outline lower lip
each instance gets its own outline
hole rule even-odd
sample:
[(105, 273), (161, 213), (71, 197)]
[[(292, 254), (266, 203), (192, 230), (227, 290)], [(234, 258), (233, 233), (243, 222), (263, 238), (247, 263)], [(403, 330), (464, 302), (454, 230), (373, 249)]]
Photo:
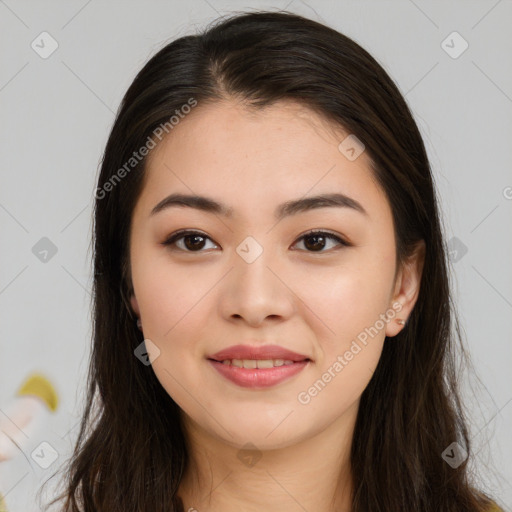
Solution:
[(276, 367), (260, 369), (252, 369), (236, 367), (216, 361), (210, 359), (209, 361), (216, 370), (223, 376), (232, 382), (242, 387), (253, 388), (266, 388), (277, 384), (292, 377), (300, 372), (305, 368), (309, 361), (294, 362), (293, 364)]

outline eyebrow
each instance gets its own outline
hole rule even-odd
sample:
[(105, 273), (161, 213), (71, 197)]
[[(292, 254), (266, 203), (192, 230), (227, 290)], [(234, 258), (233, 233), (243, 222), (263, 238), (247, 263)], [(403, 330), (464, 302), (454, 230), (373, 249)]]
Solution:
[[(335, 207), (350, 208), (368, 217), (367, 212), (359, 202), (341, 193), (330, 193), (288, 201), (280, 205), (276, 208), (275, 215), (276, 220), (280, 220), (288, 216), (320, 208)], [(232, 218), (234, 212), (233, 208), (227, 206), (211, 198), (203, 196), (174, 193), (166, 197), (157, 204), (151, 211), (150, 217), (162, 211), (171, 207), (189, 207), (210, 213), (223, 215), (225, 217)]]

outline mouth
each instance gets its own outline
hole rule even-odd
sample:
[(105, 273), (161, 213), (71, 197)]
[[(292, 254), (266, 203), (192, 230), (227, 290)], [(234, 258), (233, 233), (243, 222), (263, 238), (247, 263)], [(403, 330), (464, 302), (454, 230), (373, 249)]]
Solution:
[(274, 386), (290, 379), (298, 374), (306, 368), (311, 363), (310, 359), (300, 361), (268, 360), (225, 360), (221, 362), (209, 358), (208, 361), (222, 377), (242, 388), (262, 389)]
[(208, 360), (223, 364), (226, 366), (231, 366), (239, 368), (252, 369), (265, 369), (285, 366), (289, 366), (295, 364), (310, 361), (309, 357), (302, 360), (296, 361), (286, 359), (226, 359), (221, 361), (214, 359), (210, 359)]
[(298, 374), (314, 361), (310, 358), (275, 345), (260, 346), (256, 347), (248, 345), (237, 345), (221, 351), (207, 358), (212, 367), (223, 377), (237, 385), (246, 388), (266, 388), (285, 381)]

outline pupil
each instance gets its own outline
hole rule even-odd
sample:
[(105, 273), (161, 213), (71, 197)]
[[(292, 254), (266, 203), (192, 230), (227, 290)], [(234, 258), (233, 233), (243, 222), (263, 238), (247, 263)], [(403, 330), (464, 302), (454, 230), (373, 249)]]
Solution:
[[(305, 242), (306, 247), (311, 248), (312, 245), (314, 247), (312, 248), (322, 249), (325, 245), (325, 237), (324, 237), (320, 235), (311, 235), (305, 238), (306, 242), (306, 244)], [(308, 245), (307, 240), (311, 240), (312, 239), (318, 241), (319, 239), (323, 241), (322, 243), (318, 244), (319, 243), (309, 244)]]
[[(195, 249), (202, 248), (203, 245), (204, 245), (204, 237), (203, 237), (199, 235), (189, 235), (185, 237), (185, 243), (188, 249)], [(197, 239), (202, 239), (203, 241), (201, 246), (201, 242), (200, 241), (200, 246), (192, 244), (186, 243), (191, 240), (192, 239), (193, 239), (197, 241)]]

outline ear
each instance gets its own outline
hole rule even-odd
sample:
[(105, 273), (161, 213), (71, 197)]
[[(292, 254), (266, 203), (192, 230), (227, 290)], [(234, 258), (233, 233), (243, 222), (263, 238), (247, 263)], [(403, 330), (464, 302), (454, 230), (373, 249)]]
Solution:
[(401, 304), (401, 310), (397, 307), (393, 308), (397, 312), (396, 317), (387, 324), (386, 329), (386, 336), (391, 337), (396, 336), (404, 327), (396, 322), (397, 319), (402, 319), (406, 321), (413, 309), (419, 295), (421, 279), (423, 270), (425, 255), (425, 242), (422, 240), (417, 243), (412, 254), (400, 268), (397, 275), (392, 299), (390, 305), (390, 309), (395, 302)]
[(133, 310), (136, 313), (137, 317), (140, 317), (140, 311), (138, 303), (134, 294), (133, 292), (130, 298), (130, 303)]

